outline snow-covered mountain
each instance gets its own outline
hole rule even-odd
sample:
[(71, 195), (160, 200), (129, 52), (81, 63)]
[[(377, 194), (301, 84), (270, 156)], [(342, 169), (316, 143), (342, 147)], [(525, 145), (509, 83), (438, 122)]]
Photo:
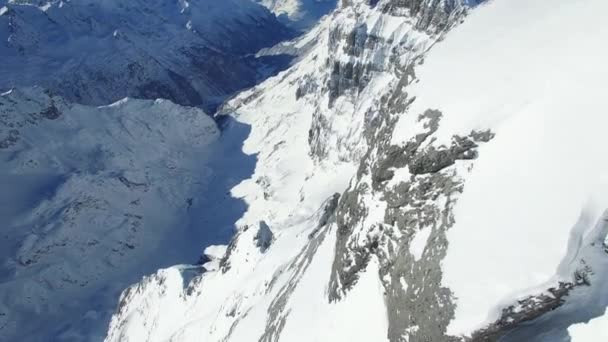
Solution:
[[(15, 88), (0, 95), (0, 261), (0, 341), (218, 341), (229, 342), (366, 341), (415, 342), (497, 341), (596, 342), (605, 334), (608, 301), (608, 158), (603, 154), (604, 107), (608, 26), (603, 24), (608, 2), (597, 0), (351, 0), (330, 3), (303, 0), (153, 1), (0, 1), (0, 57), (0, 87)], [(233, 92), (258, 82), (221, 105), (213, 120), (193, 104), (212, 109)], [(269, 78), (286, 65), (283, 53), (297, 56), (291, 67)], [(306, 33), (295, 39), (280, 21)], [(283, 17), (278, 20), (259, 4)]]
[(256, 157), (242, 154), (241, 144), (250, 129), (230, 119), (214, 121), (201, 109), (176, 105), (196, 105), (210, 111), (236, 91), (253, 85), (286, 67), (292, 58), (275, 53), (256, 56), (256, 52), (293, 36), (292, 30), (285, 27), (265, 8), (248, 0), (206, 1), (75, 1), (0, 0), (0, 93), (0, 168), (0, 341), (101, 341), (118, 297), (124, 288), (161, 267), (199, 260), (203, 246), (228, 242), (234, 230), (234, 221), (244, 213), (245, 203), (228, 195), (228, 190), (252, 173)]
[(316, 24), (321, 17), (328, 14), (337, 7), (337, 0), (255, 0), (276, 14), (282, 22), (289, 26), (299, 30), (304, 30)]
[(227, 247), (210, 247), (207, 271), (193, 278), (183, 267), (164, 268), (124, 291), (111, 324), (106, 341), (409, 341), (570, 341), (595, 341), (602, 328), (602, 317), (608, 305), (607, 274), (606, 178), (608, 162), (602, 150), (605, 122), (603, 98), (607, 51), (601, 41), (608, 33), (602, 19), (608, 4), (600, 0), (496, 0), (483, 4), (459, 0), (345, 1), (297, 43), (313, 45), (296, 65), (226, 103), (220, 112), (252, 127), (243, 152), (258, 156), (254, 175), (231, 190), (249, 206), (239, 222), (239, 231)]
[(165, 98), (184, 105), (202, 105), (211, 108), (236, 91), (253, 85), (287, 63), (287, 58), (257, 59), (252, 56), (261, 48), (271, 46), (294, 35), (265, 8), (248, 0), (226, 0), (166, 1), (162, 0), (104, 1), (85, 0), (63, 1), (1, 0), (0, 5), (0, 54), (2, 58), (0, 72), (0, 90), (36, 84), (52, 90), (70, 101), (87, 104), (104, 105), (128, 96), (138, 98)]

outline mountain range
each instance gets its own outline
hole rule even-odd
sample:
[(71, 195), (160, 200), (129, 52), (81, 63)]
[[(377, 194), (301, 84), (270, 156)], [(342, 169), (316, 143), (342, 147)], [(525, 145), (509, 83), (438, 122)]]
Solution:
[(429, 342), (484, 341), (593, 342), (607, 339), (608, 299), (608, 158), (603, 157), (604, 103), (608, 29), (602, 20), (608, 4), (600, 0), (434, 0), (254, 1), (250, 0), (56, 1), (0, 1), (0, 89), (0, 169), (1, 189), (0, 339), (10, 341), (201, 341), (243, 342), (352, 341)]

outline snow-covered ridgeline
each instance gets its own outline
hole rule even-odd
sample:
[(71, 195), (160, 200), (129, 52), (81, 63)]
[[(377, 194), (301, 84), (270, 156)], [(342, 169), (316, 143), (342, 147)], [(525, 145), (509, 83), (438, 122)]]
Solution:
[[(178, 268), (161, 271), (129, 289), (124, 293), (109, 330), (108, 341), (138, 340), (189, 340), (204, 336), (213, 341), (274, 341), (279, 339), (291, 341), (332, 338), (339, 340), (361, 339), (379, 341), (385, 339), (388, 326), (381, 288), (377, 276), (379, 264), (372, 261), (363, 272), (352, 295), (337, 303), (329, 304), (325, 284), (329, 283), (334, 252), (336, 227), (333, 216), (338, 202), (332, 194), (342, 192), (347, 186), (360, 160), (377, 134), (373, 125), (380, 124), (379, 114), (386, 99), (401, 82), (407, 65), (431, 46), (439, 36), (414, 29), (415, 19), (384, 13), (361, 2), (343, 8), (321, 22), (313, 32), (317, 35), (314, 44), (294, 67), (241, 94), (224, 106), (223, 111), (253, 128), (243, 147), (246, 153), (255, 154), (258, 160), (254, 175), (234, 188), (232, 194), (245, 200), (250, 207), (239, 222), (240, 230), (228, 248), (219, 270), (205, 273), (185, 286), (182, 279), (187, 279)], [(257, 238), (262, 227), (269, 227), (273, 233), (270, 248), (260, 248)], [(364, 317), (352, 313), (374, 310), (374, 324), (351, 324)], [(168, 314), (149, 308), (166, 302), (173, 310)], [(368, 80), (364, 82), (352, 71), (358, 68)], [(382, 220), (382, 209), (378, 209), (379, 215), (369, 220)]]
[[(566, 335), (568, 326), (603, 314), (606, 307), (606, 226), (604, 221), (606, 160), (602, 157), (602, 80), (606, 78), (605, 49), (598, 42), (607, 33), (600, 16), (608, 9), (602, 1), (496, 0), (481, 7), (437, 45), (438, 34), (461, 19), (470, 1), (347, 2), (317, 27), (315, 43), (293, 68), (238, 96), (223, 109), (253, 127), (243, 149), (259, 158), (253, 177), (231, 190), (250, 205), (238, 225), (242, 226), (219, 265), (185, 286), (183, 268), (166, 269), (127, 290), (110, 327), (108, 340), (190, 340), (204, 336), (213, 341), (292, 341), (317, 339), (377, 341), (448, 341), (469, 338), (474, 341), (553, 341)], [(371, 306), (373, 322), (365, 321), (361, 331), (357, 319)], [(164, 303), (173, 308), (171, 316), (147, 307)], [(588, 326), (575, 326), (570, 330), (597, 329), (600, 318)], [(346, 189), (338, 202), (331, 194)]]

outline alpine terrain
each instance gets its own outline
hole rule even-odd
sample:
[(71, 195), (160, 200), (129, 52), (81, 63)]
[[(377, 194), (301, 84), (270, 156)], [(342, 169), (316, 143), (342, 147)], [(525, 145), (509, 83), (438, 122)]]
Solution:
[(596, 342), (608, 340), (608, 157), (604, 151), (608, 117), (605, 112), (608, 49), (605, 0), (239, 0), (68, 1), (0, 0), (0, 262), (0, 341), (93, 341), (116, 342), (165, 341), (255, 342), (342, 341), (383, 342)]

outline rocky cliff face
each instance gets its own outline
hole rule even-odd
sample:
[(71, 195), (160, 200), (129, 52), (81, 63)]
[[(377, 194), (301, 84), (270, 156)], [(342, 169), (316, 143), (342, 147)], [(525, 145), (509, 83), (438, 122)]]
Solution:
[[(326, 308), (350, 302), (349, 291), (355, 288), (362, 273), (378, 279), (381, 308), (386, 302), (386, 327), (379, 330), (373, 323), (368, 330), (391, 341), (446, 340), (445, 329), (454, 312), (449, 290), (442, 287), (440, 263), (447, 246), (445, 232), (453, 222), (451, 209), (463, 186), (459, 171), (469, 167), (478, 154), (477, 147), (491, 140), (494, 134), (488, 130), (453, 136), (451, 145), (438, 148), (428, 146), (442, 119), (442, 113), (434, 109), (419, 114), (420, 131), (404, 146), (391, 145), (391, 137), (398, 117), (404, 113), (414, 99), (408, 95), (407, 86), (417, 81), (415, 70), (428, 49), (465, 16), (467, 7), (463, 3), (441, 2), (404, 2), (387, 1), (378, 3), (354, 2), (345, 4), (300, 41), (314, 45), (296, 66), (255, 88), (242, 94), (224, 106), (222, 110), (252, 125), (252, 136), (246, 141), (245, 150), (258, 155), (258, 166), (251, 180), (232, 191), (248, 199), (249, 211), (240, 221), (242, 228), (228, 248), (220, 271), (206, 273), (188, 285), (185, 294), (175, 294), (184, 303), (170, 323), (160, 316), (138, 316), (134, 326), (129, 319), (142, 299), (148, 308), (169, 299), (153, 290), (169, 276), (162, 272), (125, 293), (110, 329), (108, 341), (141, 338), (149, 319), (162, 320), (162, 327), (145, 333), (147, 339), (187, 338), (192, 328), (208, 332), (211, 340), (226, 341), (250, 340), (253, 333), (259, 341), (293, 341), (302, 338), (332, 336), (318, 320), (297, 321), (299, 308), (293, 306), (304, 293), (325, 304), (321, 320), (337, 319)], [(414, 257), (406, 251), (419, 231), (430, 232), (434, 248), (422, 256)], [(307, 292), (306, 278), (332, 260), (333, 266), (315, 277), (316, 281), (328, 286), (327, 293)], [(255, 247), (263, 225), (256, 222), (261, 219), (267, 221), (275, 237), (273, 244), (263, 250)], [(192, 327), (179, 324), (180, 317), (191, 310), (202, 316), (217, 310), (219, 316), (207, 321), (197, 321)], [(218, 307), (210, 296), (218, 284), (233, 281), (244, 286), (224, 288), (218, 296), (229, 300)], [(411, 176), (394, 180), (394, 170), (405, 167), (411, 169)], [(295, 324), (310, 325), (310, 331), (296, 338)], [(344, 332), (336, 332), (337, 340), (344, 338)], [(244, 285), (241, 277), (254, 277)], [(319, 208), (319, 199), (330, 198)], [(377, 267), (377, 275), (365, 270)], [(412, 285), (404, 289), (404, 281)]]

